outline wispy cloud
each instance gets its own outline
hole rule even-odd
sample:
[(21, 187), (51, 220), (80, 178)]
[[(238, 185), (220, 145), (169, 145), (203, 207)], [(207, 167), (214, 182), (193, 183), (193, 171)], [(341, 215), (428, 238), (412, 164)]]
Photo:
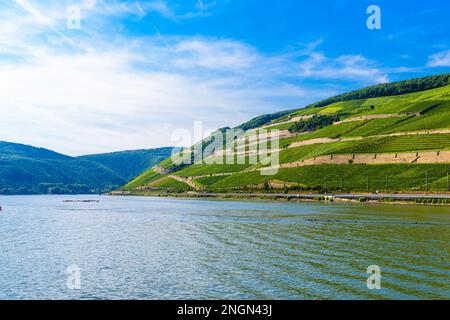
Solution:
[(30, 1), (24, 0), (13, 0), (14, 2), (22, 8), (33, 16), (36, 20), (36, 22), (46, 25), (51, 25), (52, 23), (51, 19), (50, 19), (44, 15), (29, 2)]
[(136, 3), (140, 12), (145, 14), (152, 13), (156, 13), (168, 19), (175, 21), (197, 18), (198, 17), (203, 17), (211, 15), (210, 9), (216, 6), (216, 2), (206, 2), (201, 0), (197, 0), (197, 1), (193, 7), (187, 10), (183, 10), (177, 9), (170, 5), (167, 1), (161, 0), (144, 1), (137, 1)]
[(450, 67), (450, 50), (445, 50), (447, 51), (442, 51), (437, 53), (430, 56), (429, 57), (427, 65), (429, 67)]
[(300, 62), (298, 70), (300, 75), (307, 77), (323, 79), (342, 79), (353, 80), (358, 79), (364, 83), (372, 84), (375, 83), (384, 83), (389, 81), (388, 76), (381, 68), (377, 67), (377, 63), (368, 59), (361, 55), (344, 55), (333, 58), (329, 58), (323, 52), (313, 52), (308, 54), (308, 56), (304, 61)]
[(176, 44), (174, 48), (174, 53), (178, 53), (182, 56), (175, 60), (175, 64), (182, 68), (200, 67), (209, 69), (241, 71), (253, 67), (258, 58), (258, 53), (248, 46), (235, 41), (225, 40), (207, 40), (198, 38), (200, 39), (190, 39), (184, 40)]
[(156, 0), (158, 1), (152, 1), (145, 3), (144, 2), (141, 6), (142, 10), (146, 12), (155, 12), (163, 16), (164, 17), (171, 19), (175, 19), (177, 16), (175, 12), (170, 8), (166, 2), (161, 0)]

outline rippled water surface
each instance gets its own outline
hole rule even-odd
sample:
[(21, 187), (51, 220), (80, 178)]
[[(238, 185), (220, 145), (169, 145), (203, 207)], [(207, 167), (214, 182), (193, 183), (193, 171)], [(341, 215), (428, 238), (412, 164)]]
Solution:
[[(4, 208), (0, 213), (0, 299), (284, 299), (350, 299), (373, 298), (425, 299), (450, 298), (450, 207), (397, 206), (338, 204), (178, 200), (167, 199), (77, 196), (19, 196), (15, 197), (0, 197), (0, 205)], [(371, 265), (379, 265), (382, 273), (382, 290), (367, 290), (367, 267)], [(77, 265), (81, 272), (81, 290), (67, 289), (67, 267)], [(68, 199), (97, 199), (101, 201), (91, 203), (63, 202)]]

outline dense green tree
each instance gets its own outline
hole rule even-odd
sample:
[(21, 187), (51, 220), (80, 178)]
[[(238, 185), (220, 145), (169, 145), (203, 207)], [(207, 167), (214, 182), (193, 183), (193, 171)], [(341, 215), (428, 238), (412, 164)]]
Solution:
[(0, 142), (0, 194), (75, 194), (98, 193), (106, 192), (117, 188), (124, 184), (170, 155), (172, 148), (165, 148), (145, 150), (128, 151), (77, 157), (71, 157), (45, 149), (14, 143)]

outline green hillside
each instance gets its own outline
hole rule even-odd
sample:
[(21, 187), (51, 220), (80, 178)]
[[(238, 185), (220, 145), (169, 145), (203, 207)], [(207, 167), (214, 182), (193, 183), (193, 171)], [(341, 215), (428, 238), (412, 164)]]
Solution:
[[(315, 191), (326, 192), (352, 191), (365, 192), (385, 191), (398, 192), (450, 191), (448, 176), (450, 169), (450, 73), (429, 77), (373, 86), (324, 100), (304, 108), (257, 117), (238, 127), (246, 131), (236, 141), (247, 141), (245, 147), (238, 150), (242, 152), (236, 155), (236, 146), (232, 148), (233, 157), (245, 162), (222, 164), (223, 156), (211, 153), (206, 155), (206, 160), (215, 160), (216, 164), (208, 164), (202, 161), (188, 165), (173, 162), (170, 158), (160, 163), (151, 171), (144, 173), (121, 189), (134, 193), (182, 192), (188, 190), (216, 192), (267, 192), (283, 190), (287, 192)], [(252, 162), (249, 151), (253, 144), (248, 141), (263, 129), (275, 134), (275, 130), (280, 130), (279, 150), (275, 150), (273, 155), (278, 157), (280, 166)], [(277, 169), (274, 175), (261, 174), (269, 169)], [(259, 155), (265, 150), (259, 141)], [(210, 137), (202, 142), (207, 145)]]
[(20, 144), (5, 142), (0, 142), (0, 194), (71, 194), (108, 192), (119, 187), (171, 154), (172, 148), (130, 151), (77, 157), (72, 157), (57, 153), (50, 150)]
[(149, 169), (161, 161), (167, 158), (171, 154), (173, 147), (165, 147), (165, 148), (134, 150), (123, 151), (111, 153), (89, 155), (78, 157), (78, 159), (93, 161), (101, 164), (117, 173), (124, 179), (128, 181), (136, 177), (144, 171)]

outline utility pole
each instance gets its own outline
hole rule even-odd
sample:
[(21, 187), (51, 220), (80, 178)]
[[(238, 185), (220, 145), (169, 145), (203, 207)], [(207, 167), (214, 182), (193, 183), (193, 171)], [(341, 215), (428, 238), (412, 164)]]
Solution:
[(387, 193), (389, 189), (388, 180), (388, 175), (386, 175), (386, 189)]
[(369, 177), (368, 175), (367, 177), (367, 192), (369, 193), (370, 192)]
[(425, 185), (426, 189), (425, 187), (427, 193), (428, 191), (428, 171), (426, 171), (426, 178), (425, 182), (427, 183)]

